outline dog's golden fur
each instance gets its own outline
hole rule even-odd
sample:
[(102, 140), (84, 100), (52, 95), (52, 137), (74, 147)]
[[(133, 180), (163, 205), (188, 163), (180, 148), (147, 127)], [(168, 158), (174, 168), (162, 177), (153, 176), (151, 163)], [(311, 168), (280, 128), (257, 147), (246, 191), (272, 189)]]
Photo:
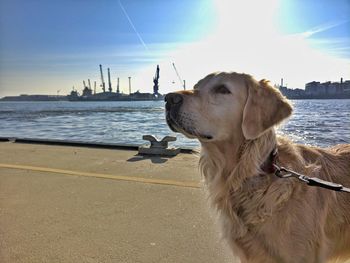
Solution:
[[(278, 151), (277, 164), (303, 174), (350, 186), (350, 145), (339, 145), (325, 149), (295, 144), (286, 138), (276, 136), (274, 126), (289, 116), (292, 111), (292, 107), (279, 91), (271, 86), (264, 80), (258, 82), (248, 75), (233, 73), (215, 73), (208, 76), (197, 83), (193, 91), (178, 92), (184, 99), (176, 116), (169, 120), (177, 130), (192, 138), (197, 136), (202, 146), (200, 161), (200, 168), (205, 180), (212, 205), (218, 213), (223, 236), (228, 242), (234, 254), (238, 255), (242, 262), (287, 262), (312, 262), (316, 263), (334, 260), (340, 262), (350, 257), (350, 194), (337, 192), (305, 185), (293, 178), (282, 179), (261, 170), (261, 165), (277, 145)], [(201, 136), (207, 133), (211, 136)]]

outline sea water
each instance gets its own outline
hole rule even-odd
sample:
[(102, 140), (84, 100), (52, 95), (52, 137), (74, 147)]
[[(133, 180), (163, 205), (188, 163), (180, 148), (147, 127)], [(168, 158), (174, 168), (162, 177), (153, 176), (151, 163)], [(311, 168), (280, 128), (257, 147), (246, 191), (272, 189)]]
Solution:
[[(191, 140), (178, 133), (173, 133), (168, 127), (165, 120), (164, 101), (150, 101), (142, 102), (138, 101), (118, 102), (69, 102), (60, 101), (56, 102), (0, 102), (0, 137), (36, 138), (43, 139), (110, 143), (133, 144), (143, 144), (142, 135), (151, 134), (161, 138), (167, 135), (172, 135), (178, 137), (174, 145), (190, 147), (196, 147), (200, 144), (195, 140)], [(294, 111), (292, 117), (280, 126), (277, 133), (290, 137), (295, 143), (300, 143), (325, 147), (341, 143), (350, 143), (350, 100), (293, 100)]]

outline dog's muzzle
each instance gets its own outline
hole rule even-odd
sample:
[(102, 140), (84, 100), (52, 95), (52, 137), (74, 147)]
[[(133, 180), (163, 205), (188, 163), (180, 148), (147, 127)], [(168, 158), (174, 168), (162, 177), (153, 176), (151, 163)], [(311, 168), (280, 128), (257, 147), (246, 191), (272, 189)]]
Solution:
[[(167, 123), (171, 130), (175, 132), (179, 132), (190, 138), (196, 138), (204, 140), (211, 140), (213, 137), (209, 135), (202, 134), (197, 131), (194, 125), (194, 120), (188, 117), (188, 114), (184, 114), (184, 113), (180, 111), (182, 104), (183, 106), (184, 97), (182, 94), (176, 93), (170, 93), (165, 96), (166, 119)], [(189, 123), (191, 124), (189, 127)]]
[(166, 104), (165, 106), (166, 110), (166, 120), (168, 125), (174, 132), (178, 132), (179, 131), (175, 128), (178, 126), (178, 121), (177, 121), (180, 109), (183, 102), (183, 97), (181, 94), (175, 93), (169, 93), (165, 96), (165, 100)]

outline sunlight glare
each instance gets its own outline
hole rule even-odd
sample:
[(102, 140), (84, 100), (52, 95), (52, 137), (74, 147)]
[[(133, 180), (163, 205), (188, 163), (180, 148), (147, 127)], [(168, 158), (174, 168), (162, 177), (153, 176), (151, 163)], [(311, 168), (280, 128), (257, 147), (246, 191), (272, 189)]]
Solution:
[[(244, 1), (216, 0), (217, 23), (215, 31), (202, 41), (182, 45), (172, 52), (161, 64), (161, 90), (167, 92), (181, 88), (174, 71), (171, 67), (171, 62), (175, 62), (182, 76), (186, 81), (189, 89), (200, 79), (213, 71), (232, 71), (248, 73), (259, 79), (265, 78), (270, 80), (274, 84), (279, 84), (283, 77), (290, 88), (304, 88), (305, 83), (312, 81), (339, 81), (341, 77), (350, 78), (349, 73), (346, 69), (350, 68), (349, 61), (331, 56), (321, 50), (313, 48), (304, 32), (293, 35), (283, 35), (277, 30), (276, 14), (279, 4), (279, 0), (259, 1)], [(145, 77), (153, 71), (149, 68), (148, 70), (144, 69), (141, 75)], [(177, 85), (170, 85), (175, 78)]]

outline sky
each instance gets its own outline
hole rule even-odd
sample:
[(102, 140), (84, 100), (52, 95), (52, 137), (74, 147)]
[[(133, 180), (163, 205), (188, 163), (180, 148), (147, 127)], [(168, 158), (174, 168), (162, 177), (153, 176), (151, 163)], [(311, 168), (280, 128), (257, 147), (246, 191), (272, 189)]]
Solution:
[(183, 88), (171, 63), (175, 63), (181, 79), (186, 80), (187, 89), (191, 89), (197, 81), (213, 71), (231, 71), (248, 73), (259, 79), (265, 78), (278, 85), (282, 77), (287, 88), (304, 88), (305, 83), (312, 81), (340, 81), (341, 77), (350, 80), (350, 0), (344, 0), (188, 0), (62, 0), (58, 1), (36, 0), (0, 0), (0, 97), (23, 94), (40, 94), (65, 95), (71, 92), (73, 86), (80, 92), (83, 87), (83, 80), (97, 81), (97, 91), (101, 91), (100, 84), (99, 64), (103, 65), (105, 82), (107, 78), (107, 68), (111, 69), (113, 90), (116, 90), (116, 79), (120, 77), (120, 88), (124, 93), (128, 93), (128, 77), (131, 77), (132, 91), (152, 92), (153, 79), (158, 63), (160, 66), (160, 93), (165, 93)]

